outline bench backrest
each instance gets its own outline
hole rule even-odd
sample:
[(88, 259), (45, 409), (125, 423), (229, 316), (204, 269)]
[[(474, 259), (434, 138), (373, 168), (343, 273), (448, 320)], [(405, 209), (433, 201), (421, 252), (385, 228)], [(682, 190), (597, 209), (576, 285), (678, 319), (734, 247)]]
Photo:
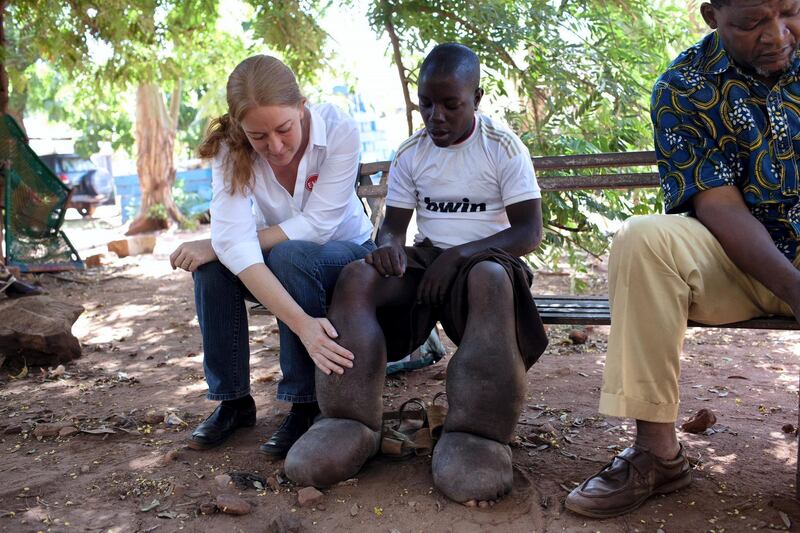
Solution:
[[(537, 180), (542, 190), (548, 192), (570, 190), (615, 189), (659, 187), (659, 174), (652, 169), (657, 164), (655, 151), (639, 151), (637, 152), (607, 153), (562, 156), (540, 156), (532, 157), (532, 161), (537, 174)], [(361, 163), (359, 168), (357, 193), (360, 198), (369, 200), (372, 213), (372, 221), (375, 228), (379, 226), (382, 220), (387, 190), (387, 184), (390, 161)], [(595, 172), (601, 169), (624, 169), (632, 167), (645, 167), (649, 170), (636, 170), (629, 172), (617, 170), (613, 172)], [(379, 184), (373, 184), (372, 177), (380, 173)], [(579, 175), (576, 171), (586, 172)]]

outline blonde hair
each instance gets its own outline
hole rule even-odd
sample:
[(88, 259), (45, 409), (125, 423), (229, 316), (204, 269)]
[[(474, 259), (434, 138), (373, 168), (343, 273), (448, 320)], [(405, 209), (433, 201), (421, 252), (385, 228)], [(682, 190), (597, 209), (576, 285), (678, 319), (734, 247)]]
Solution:
[(244, 192), (252, 188), (254, 151), (243, 130), (241, 122), (246, 113), (255, 107), (264, 106), (298, 106), (304, 99), (293, 72), (277, 58), (265, 55), (255, 55), (244, 60), (235, 67), (228, 79), (226, 93), (228, 113), (212, 120), (207, 130), (206, 135), (198, 149), (199, 156), (204, 159), (214, 158), (219, 152), (223, 142), (229, 149), (222, 167), (226, 169), (225, 178), (226, 187), (231, 194), (239, 191)]

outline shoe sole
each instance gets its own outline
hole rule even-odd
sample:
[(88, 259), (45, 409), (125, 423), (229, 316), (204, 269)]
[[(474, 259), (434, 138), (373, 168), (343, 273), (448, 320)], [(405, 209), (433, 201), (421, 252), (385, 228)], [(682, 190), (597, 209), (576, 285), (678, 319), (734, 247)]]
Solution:
[(189, 438), (186, 443), (187, 447), (194, 450), (208, 450), (219, 446), (228, 441), (238, 429), (255, 427), (256, 421), (251, 422), (253, 423), (248, 422), (239, 426), (235, 429), (225, 438), (217, 442), (209, 443), (200, 441)]
[(636, 509), (645, 503), (651, 496), (666, 494), (673, 492), (686, 487), (692, 483), (692, 472), (690, 469), (685, 476), (681, 477), (673, 481), (655, 488), (652, 493), (623, 508), (612, 509), (600, 511), (578, 507), (570, 504), (568, 500), (565, 503), (565, 507), (574, 513), (592, 518), (611, 518), (626, 514)]
[(285, 458), (288, 453), (288, 449), (287, 451), (279, 452), (274, 452), (262, 449), (263, 448), (259, 447), (258, 452), (262, 454), (263, 455), (273, 458), (279, 459), (281, 458)]

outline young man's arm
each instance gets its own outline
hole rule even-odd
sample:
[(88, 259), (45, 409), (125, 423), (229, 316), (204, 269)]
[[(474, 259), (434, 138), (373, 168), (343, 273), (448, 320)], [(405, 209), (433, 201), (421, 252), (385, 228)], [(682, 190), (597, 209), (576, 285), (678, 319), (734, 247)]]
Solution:
[(707, 227), (720, 243), (728, 256), (742, 271), (752, 276), (791, 307), (796, 319), (800, 320), (800, 273), (784, 255), (778, 250), (764, 225), (753, 216), (746, 205), (739, 189), (731, 186), (710, 189), (699, 193), (693, 197), (693, 205), (698, 219)]
[(365, 257), (365, 262), (371, 265), (382, 275), (386, 277), (393, 276), (402, 276), (405, 271), (407, 258), (404, 249), (407, 228), (413, 214), (413, 210), (387, 206), (384, 220), (380, 228), (376, 239), (378, 248)]
[(510, 227), (486, 238), (456, 246), (445, 250), (427, 270), (419, 286), (417, 297), (418, 301), (425, 304), (438, 305), (442, 303), (448, 288), (464, 261), (476, 253), (489, 248), (498, 248), (516, 256), (522, 256), (536, 249), (542, 240), (542, 222), (541, 199), (531, 199), (506, 206)]

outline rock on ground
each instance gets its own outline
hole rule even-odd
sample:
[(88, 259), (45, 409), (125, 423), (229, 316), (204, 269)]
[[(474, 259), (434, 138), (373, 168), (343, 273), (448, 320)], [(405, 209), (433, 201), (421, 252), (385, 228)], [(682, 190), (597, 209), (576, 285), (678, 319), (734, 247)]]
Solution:
[(323, 493), (313, 487), (304, 487), (298, 491), (298, 505), (301, 507), (305, 507), (313, 505), (323, 497)]
[(234, 515), (244, 515), (251, 512), (251, 505), (245, 500), (237, 496), (229, 494), (221, 494), (217, 496), (215, 504), (221, 512)]
[(10, 360), (16, 359), (29, 365), (53, 365), (75, 359), (81, 355), (81, 346), (76, 337), (71, 334), (72, 326), (83, 311), (83, 306), (57, 300), (45, 295), (41, 295), (14, 299), (0, 300), (0, 355), (6, 356)]

